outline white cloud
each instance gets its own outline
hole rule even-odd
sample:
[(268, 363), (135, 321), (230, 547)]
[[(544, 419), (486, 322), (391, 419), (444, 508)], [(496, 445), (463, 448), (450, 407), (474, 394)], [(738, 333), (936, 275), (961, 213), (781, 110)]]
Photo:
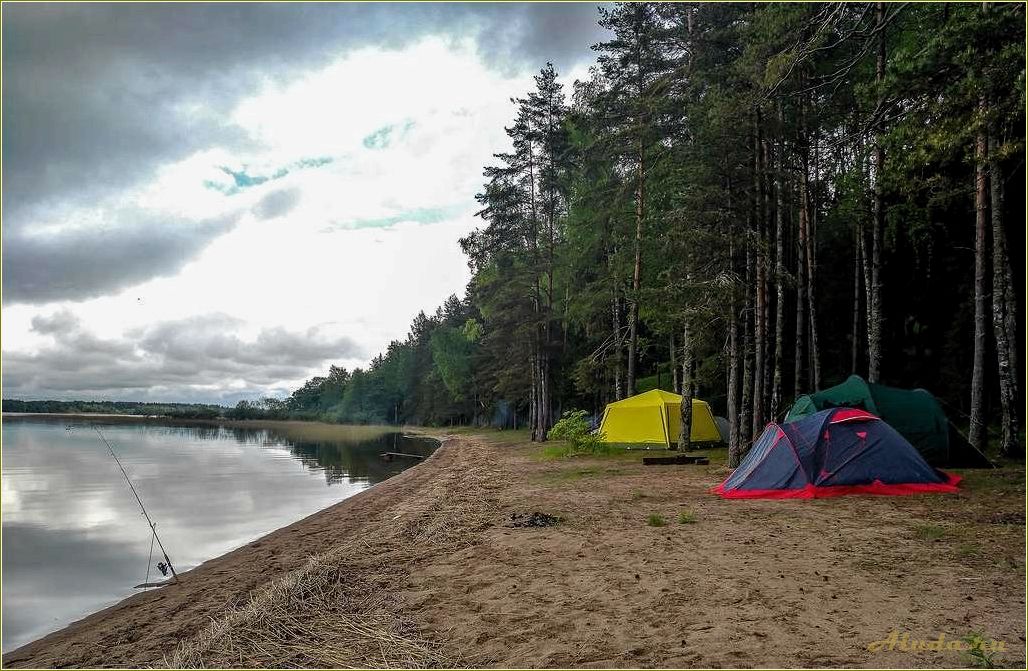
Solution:
[[(32, 321), (77, 322), (98, 341), (127, 345), (161, 323), (183, 323), (199, 314), (225, 315), (219, 326), (225, 339), (253, 343), (269, 332), (304, 333), (329, 321), (353, 346), (340, 360), (352, 366), (366, 361), (394, 339), (404, 337), (411, 319), (420, 310), (431, 311), (451, 293), (461, 293), (470, 275), (456, 241), (476, 227), (474, 194), (482, 184), (482, 169), (508, 142), (503, 130), (514, 112), (509, 97), (523, 95), (532, 84), (531, 71), (508, 77), (489, 68), (470, 43), (428, 39), (398, 50), (361, 49), (284, 86), (267, 80), (254, 96), (240, 103), (230, 117), (249, 149), (243, 154), (215, 144), (158, 170), (148, 184), (87, 209), (64, 210), (45, 234), (57, 244), (71, 233), (86, 235), (127, 212), (165, 213), (168, 217), (152, 225), (156, 241), (216, 216), (231, 222), (192, 246), (180, 243), (188, 254), (148, 279), (99, 287), (88, 300), (5, 306), (3, 324), (5, 395), (61, 392), (45, 355), (63, 346)], [(250, 376), (242, 365), (223, 381), (199, 374), (192, 388), (198, 397), (283, 390), (324, 366), (327, 358), (295, 363), (289, 370), (257, 365)], [(129, 393), (124, 381), (142, 382), (152, 373), (154, 389), (170, 391), (175, 387), (145, 362), (122, 357), (117, 375), (105, 380), (102, 365), (95, 368), (96, 382), (79, 379), (65, 388), (107, 395)], [(136, 243), (103, 260), (113, 268), (139, 259)], [(112, 229), (114, 234), (147, 230), (134, 220)], [(8, 361), (18, 372), (16, 387), (8, 384)], [(204, 118), (204, 109), (189, 109), (190, 116)], [(379, 140), (366, 147), (364, 140), (374, 134)], [(82, 346), (80, 337), (65, 344)]]

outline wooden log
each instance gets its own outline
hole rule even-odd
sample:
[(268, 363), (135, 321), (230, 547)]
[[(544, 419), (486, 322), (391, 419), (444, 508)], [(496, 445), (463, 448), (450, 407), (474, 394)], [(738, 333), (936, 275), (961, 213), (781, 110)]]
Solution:
[(687, 464), (702, 465), (709, 464), (709, 458), (702, 456), (695, 456), (680, 454), (680, 455), (656, 457), (644, 457), (643, 460), (644, 465), (668, 465)]
[(424, 459), (424, 455), (411, 454), (407, 453), (391, 452), (385, 452), (380, 454), (385, 461), (390, 461), (396, 458), (401, 458)]

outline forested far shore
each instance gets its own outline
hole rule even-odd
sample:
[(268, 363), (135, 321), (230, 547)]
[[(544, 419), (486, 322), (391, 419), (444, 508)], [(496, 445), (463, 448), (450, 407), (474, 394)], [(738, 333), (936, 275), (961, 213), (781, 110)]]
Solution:
[(460, 241), (473, 274), (463, 297), (453, 296), (433, 314), (417, 314), (405, 339), (394, 341), (366, 367), (349, 370), (334, 366), (285, 398), (245, 401), (223, 413), (234, 418), (290, 418), (362, 423), (481, 424), (529, 429), (538, 441), (567, 409), (601, 413), (606, 403), (658, 387), (705, 399), (729, 422), (729, 462), (733, 466), (768, 421), (782, 418), (795, 398), (859, 374), (871, 382), (930, 390), (977, 448), (1023, 458), (1024, 358), (1024, 264), (1019, 233), (1025, 217), (1025, 6), (1018, 3), (630, 3), (599, 9), (599, 23), (611, 31), (586, 79), (565, 83), (552, 65), (542, 63), (533, 89), (512, 100), (508, 146), (497, 148), (478, 197), (482, 226)]
[(225, 416), (232, 408), (211, 404), (116, 401), (91, 401), (81, 400), (71, 401), (2, 399), (2, 412), (8, 413), (55, 414), (99, 414), (145, 416), (156, 416), (180, 419), (216, 419)]
[(565, 88), (551, 64), (541, 68), (532, 90), (513, 100), (509, 147), (499, 147), (478, 197), (483, 225), (462, 241), (473, 275), (464, 298), (452, 297), (433, 315), (418, 314), (406, 339), (394, 342), (366, 368), (311, 379), (283, 404), (290, 410), (340, 421), (386, 421), (433, 424), (478, 423), (529, 427), (540, 441), (558, 416), (571, 407), (600, 413), (606, 403), (658, 386), (705, 398), (729, 420), (732, 465), (768, 420), (782, 417), (795, 398), (858, 373), (872, 382), (931, 390), (977, 447), (1023, 456), (1023, 306), (1024, 266), (1017, 233), (1024, 218), (1025, 18), (1023, 4), (841, 4), (633, 3), (600, 10), (600, 22), (614, 37), (593, 47), (599, 57), (588, 78)]

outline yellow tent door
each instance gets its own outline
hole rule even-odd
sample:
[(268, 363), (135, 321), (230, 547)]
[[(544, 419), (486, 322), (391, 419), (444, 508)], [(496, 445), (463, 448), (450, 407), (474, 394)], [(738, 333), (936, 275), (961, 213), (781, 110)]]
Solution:
[[(681, 424), (680, 418), (681, 396), (661, 390), (653, 390), (607, 405), (600, 427), (604, 442), (630, 444), (658, 445), (669, 447), (677, 442)], [(691, 440), (695, 442), (718, 442), (722, 440), (709, 405), (704, 401), (693, 398), (693, 411)]]
[[(690, 434), (691, 441), (699, 443), (708, 442), (722, 442), (723, 439), (718, 428), (712, 412), (708, 403), (699, 399), (692, 399), (692, 424)], [(671, 443), (676, 443), (681, 429), (681, 400), (676, 403), (666, 405), (669, 418), (669, 435)]]

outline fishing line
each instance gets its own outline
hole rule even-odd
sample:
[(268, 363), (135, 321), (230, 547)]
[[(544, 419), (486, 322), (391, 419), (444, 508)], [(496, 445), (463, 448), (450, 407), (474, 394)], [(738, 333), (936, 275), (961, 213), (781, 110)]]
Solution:
[(156, 528), (152, 529), (153, 533), (151, 537), (151, 541), (147, 564), (147, 571), (144, 583), (149, 583), (149, 578), (153, 552), (155, 533), (155, 529)]
[(159, 537), (156, 532), (156, 524), (149, 516), (138, 493), (123, 466), (121, 462), (110, 443), (102, 433), (99, 427), (94, 425), (94, 429), (102, 441), (107, 447), (111, 455), (118, 465), (125, 479), (136, 499), (146, 520), (151, 528), (153, 535), (152, 540), (155, 540), (163, 555), (167, 568), (171, 571), (174, 581), (178, 583), (178, 578), (170, 559)]

